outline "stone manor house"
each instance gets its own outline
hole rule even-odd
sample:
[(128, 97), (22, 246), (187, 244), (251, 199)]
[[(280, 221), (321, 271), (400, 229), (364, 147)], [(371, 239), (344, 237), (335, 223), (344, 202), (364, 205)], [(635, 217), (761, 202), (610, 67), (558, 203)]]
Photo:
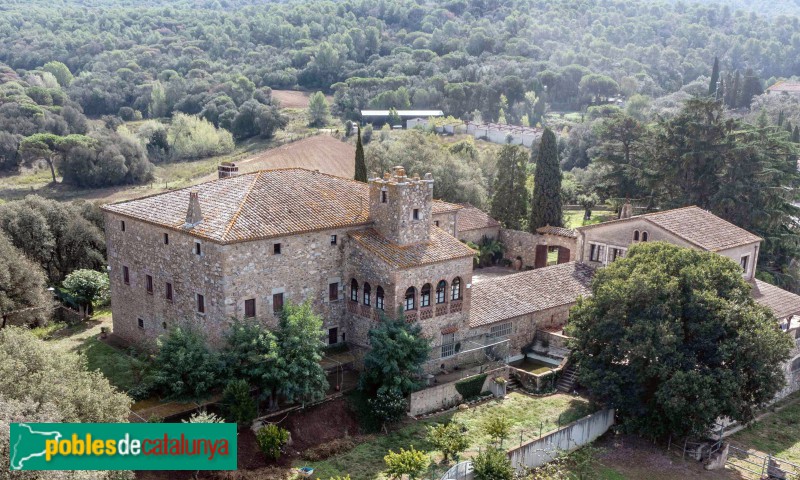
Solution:
[[(367, 331), (385, 315), (401, 315), (409, 322), (417, 322), (434, 346), (426, 370), (431, 373), (453, 369), (461, 350), (505, 341), (508, 358), (519, 357), (535, 340), (538, 331), (558, 332), (563, 326), (578, 296), (589, 294), (593, 270), (624, 256), (631, 243), (660, 240), (728, 255), (743, 267), (743, 276), (754, 285), (754, 298), (773, 309), (786, 331), (795, 336), (800, 328), (800, 297), (754, 278), (761, 239), (695, 206), (633, 217), (627, 205), (622, 219), (572, 230), (545, 226), (535, 234), (503, 229), (499, 223), (475, 207), (434, 200), (434, 179), (430, 176), (408, 176), (402, 166), (364, 183), (300, 168), (268, 170), (238, 175), (234, 165), (222, 165), (219, 179), (188, 188), (104, 206), (115, 335), (133, 344), (153, 346), (157, 337), (181, 322), (189, 322), (203, 330), (212, 342), (219, 342), (233, 317), (252, 317), (274, 326), (284, 303), (309, 301), (325, 321), (321, 337), (329, 344), (345, 343), (362, 353), (368, 348)], [(482, 237), (497, 238), (505, 245), (505, 256), (518, 273), (490, 276), (473, 269), (474, 251), (463, 242), (478, 242)], [(800, 385), (800, 348), (786, 367), (791, 391)]]

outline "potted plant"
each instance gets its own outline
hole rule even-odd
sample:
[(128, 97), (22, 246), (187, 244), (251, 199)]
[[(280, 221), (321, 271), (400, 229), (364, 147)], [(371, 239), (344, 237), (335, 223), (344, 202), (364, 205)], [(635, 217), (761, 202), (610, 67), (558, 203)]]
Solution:
[(493, 392), (496, 398), (501, 398), (505, 397), (506, 393), (507, 385), (507, 378), (500, 376), (493, 378)]

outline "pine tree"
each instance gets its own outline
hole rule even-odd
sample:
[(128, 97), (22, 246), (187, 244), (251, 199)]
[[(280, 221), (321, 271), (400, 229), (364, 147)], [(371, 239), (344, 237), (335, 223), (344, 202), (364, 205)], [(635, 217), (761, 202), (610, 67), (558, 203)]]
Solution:
[(719, 62), (717, 57), (715, 56), (713, 65), (709, 87), (709, 96), (716, 97), (720, 71), (719, 70)]
[(497, 177), (495, 181), (494, 193), (492, 199), (491, 216), (501, 222), (505, 228), (518, 230), (522, 228), (523, 219), (527, 216), (528, 195), (526, 186), (527, 174), (526, 168), (527, 160), (524, 148), (512, 145), (506, 145), (501, 149), (497, 162)]
[(542, 136), (534, 181), (534, 190), (532, 198), (529, 226), (529, 231), (534, 232), (539, 228), (547, 225), (563, 227), (562, 211), (561, 188), (562, 176), (558, 157), (557, 140), (552, 130), (546, 128)]
[(367, 170), (366, 166), (361, 134), (360, 125), (358, 131), (358, 135), (356, 147), (355, 160), (355, 169), (354, 180), (367, 183)]

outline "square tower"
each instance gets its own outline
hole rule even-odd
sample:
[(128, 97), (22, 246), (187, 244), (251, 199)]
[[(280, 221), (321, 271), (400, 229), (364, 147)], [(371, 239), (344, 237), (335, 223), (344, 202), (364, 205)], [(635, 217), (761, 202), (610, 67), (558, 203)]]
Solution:
[(407, 177), (403, 166), (395, 166), (392, 174), (385, 173), (383, 178), (377, 177), (369, 180), (369, 192), (370, 217), (379, 233), (392, 242), (398, 245), (409, 245), (428, 242), (430, 233), (431, 217), (431, 206), (434, 181), (430, 173), (426, 173), (423, 180), (416, 176), (412, 178)]

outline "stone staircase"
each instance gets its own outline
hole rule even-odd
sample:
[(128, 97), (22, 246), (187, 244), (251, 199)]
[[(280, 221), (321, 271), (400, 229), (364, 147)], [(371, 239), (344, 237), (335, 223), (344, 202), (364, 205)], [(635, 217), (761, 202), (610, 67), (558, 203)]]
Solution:
[(523, 388), (514, 374), (510, 374), (509, 377), (506, 387), (506, 391), (509, 392), (515, 390), (520, 390)]
[(569, 365), (562, 373), (556, 385), (557, 390), (561, 392), (568, 393), (572, 392), (574, 390), (577, 378), (577, 373), (576, 369), (574, 365)]

